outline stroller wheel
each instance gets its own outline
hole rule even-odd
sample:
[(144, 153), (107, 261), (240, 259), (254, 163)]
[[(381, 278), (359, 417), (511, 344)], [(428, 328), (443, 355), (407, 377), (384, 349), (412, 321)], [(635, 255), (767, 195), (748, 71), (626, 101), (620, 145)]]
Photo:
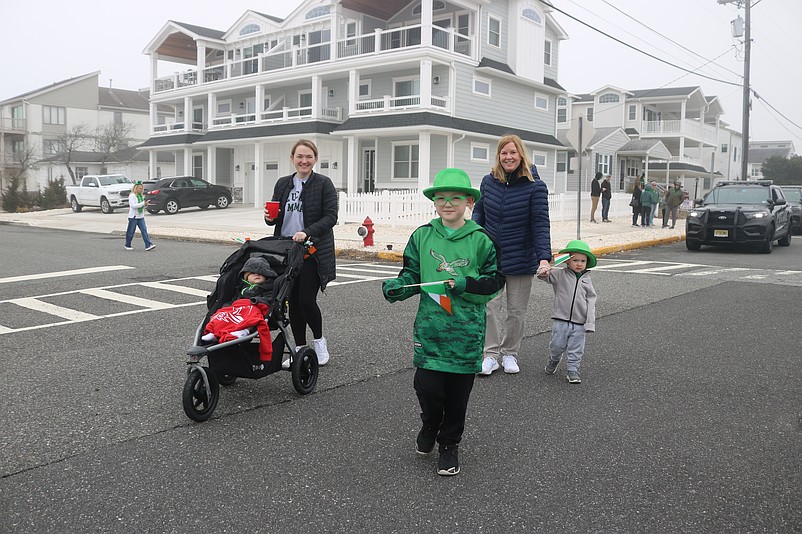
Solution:
[(224, 374), (221, 374), (217, 376), (219, 383), (224, 386), (230, 386), (232, 385), (236, 382), (237, 378), (236, 376)]
[(292, 362), (291, 369), (293, 386), (299, 394), (304, 395), (311, 393), (315, 388), (318, 376), (318, 368), (319, 368), (317, 355), (311, 347), (303, 347), (296, 355)]
[(219, 383), (215, 375), (207, 370), (206, 375), (208, 379), (209, 387), (209, 391), (207, 392), (204, 380), (203, 375), (199, 369), (195, 368), (190, 371), (184, 385), (182, 398), (184, 411), (189, 418), (197, 422), (203, 422), (210, 418), (217, 405), (219, 398)]

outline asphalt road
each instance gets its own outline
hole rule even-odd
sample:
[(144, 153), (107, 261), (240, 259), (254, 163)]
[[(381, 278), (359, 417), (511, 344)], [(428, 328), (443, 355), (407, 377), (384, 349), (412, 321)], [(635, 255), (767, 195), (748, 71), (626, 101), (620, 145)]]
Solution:
[[(0, 225), (0, 326), (0, 382), (5, 386), (0, 413), (0, 532), (802, 532), (802, 422), (799, 309), (802, 298), (802, 239), (769, 255), (709, 249), (690, 254), (681, 243), (602, 258), (592, 280), (599, 294), (597, 333), (589, 336), (580, 386), (542, 372), (549, 337), (551, 292), (547, 284), (535, 282), (518, 375), (497, 374), (476, 381), (460, 456), (463, 473), (448, 478), (435, 475), (436, 456), (420, 457), (413, 450), (419, 419), (412, 383), (411, 332), (416, 302), (389, 304), (380, 298), (378, 277), (399, 267), (352, 261), (338, 263), (350, 283), (332, 286), (321, 300), (332, 359), (311, 396), (297, 396), (285, 371), (256, 381), (241, 380), (224, 391), (212, 421), (193, 424), (181, 410), (186, 350), (205, 309), (199, 296), (158, 289), (163, 281), (203, 290), (234, 246), (161, 240), (153, 252), (124, 252), (117, 237)], [(82, 311), (78, 322), (8, 301), (35, 296), (54, 306)], [(20, 281), (11, 278), (97, 266), (121, 266), (113, 271)], [(98, 289), (170, 304), (169, 308), (151, 309), (99, 296)]]

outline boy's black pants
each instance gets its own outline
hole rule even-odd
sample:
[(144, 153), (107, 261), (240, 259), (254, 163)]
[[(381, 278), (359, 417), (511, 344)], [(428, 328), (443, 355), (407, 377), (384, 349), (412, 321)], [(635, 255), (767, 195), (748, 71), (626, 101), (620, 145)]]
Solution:
[(421, 418), (424, 426), (439, 432), (437, 440), (441, 446), (448, 446), (458, 444), (463, 433), (468, 402), (476, 374), (461, 374), (433, 371), (417, 367), (414, 378), (414, 386), (421, 408)]

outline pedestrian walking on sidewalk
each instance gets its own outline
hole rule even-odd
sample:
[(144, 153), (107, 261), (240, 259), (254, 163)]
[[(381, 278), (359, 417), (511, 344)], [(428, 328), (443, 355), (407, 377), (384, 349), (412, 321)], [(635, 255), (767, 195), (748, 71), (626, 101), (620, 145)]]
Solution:
[(590, 222), (595, 223), (599, 222), (595, 218), (595, 214), (597, 209), (602, 192), (601, 189), (601, 183), (600, 183), (602, 176), (603, 176), (601, 172), (596, 172), (595, 176), (591, 182), (591, 190), (590, 194), (591, 198)]
[(641, 212), (641, 197), (642, 191), (639, 182), (635, 182), (633, 188), (632, 197), (629, 205), (632, 207), (632, 226), (638, 226), (638, 218)]
[(608, 174), (601, 183), (601, 191), (602, 213), (602, 221), (605, 222), (610, 223), (609, 216), (609, 212), (612, 194), (611, 188), (611, 184), (610, 180), (611, 176)]
[(570, 384), (581, 384), (580, 367), (584, 353), (586, 332), (595, 332), (595, 310), (597, 295), (591, 281), (589, 270), (596, 266), (596, 258), (584, 241), (573, 239), (560, 253), (571, 253), (564, 268), (545, 268), (538, 273), (538, 277), (551, 285), (554, 292), (552, 337), (549, 347), (550, 354), (545, 367), (546, 374), (551, 375), (555, 373), (564, 353), (566, 357), (566, 378)]
[(279, 202), (280, 210), (277, 218), (271, 218), (267, 208), (263, 211), (266, 225), (275, 226), (274, 235), (290, 237), (297, 242), (304, 243), (310, 238), (314, 239), (315, 252), (304, 260), (297, 282), (293, 286), (289, 301), (289, 316), (295, 344), (299, 346), (306, 345), (308, 325), (313, 335), (313, 347), (318, 357), (319, 365), (326, 365), (330, 358), (323, 332), (322, 316), (316, 297), (336, 275), (333, 228), (338, 219), (338, 195), (330, 178), (313, 171), (318, 158), (317, 146), (310, 140), (302, 139), (293, 144), (290, 158), (297, 172), (278, 179), (271, 200)]
[(144, 187), (142, 181), (136, 181), (129, 195), (129, 207), (128, 222), (126, 231), (124, 248), (128, 251), (133, 250), (132, 243), (133, 238), (138, 227), (142, 236), (146, 251), (154, 250), (155, 246), (150, 240), (146, 225), (144, 212), (147, 202), (144, 198)]
[(678, 210), (684, 199), (684, 193), (678, 180), (673, 183), (674, 187), (668, 190), (666, 194), (667, 195), (666, 200), (667, 205), (663, 219), (663, 228), (667, 228), (669, 214), (671, 218), (671, 224), (670, 228), (674, 230), (678, 214)]
[(640, 197), (641, 207), (641, 226), (646, 227), (650, 227), (650, 219), (652, 212), (652, 208), (656, 209), (656, 206), (659, 200), (657, 193), (648, 182), (644, 187)]
[(433, 201), (438, 217), (413, 232), (404, 251), (404, 263), (398, 277), (384, 282), (382, 288), (384, 297), (391, 303), (420, 294), (419, 305), (414, 325), (414, 387), (420, 404), (422, 425), (416, 439), (416, 451), (422, 455), (428, 454), (439, 444), (438, 474), (446, 476), (459, 474), (458, 448), (464, 429), (467, 407), (475, 376), (481, 367), (485, 325), (485, 305), (504, 286), (504, 277), (499, 270), (496, 244), (476, 222), (464, 218), (467, 209), (482, 197), (480, 191), (472, 187), (469, 176), (463, 170), (450, 168), (440, 171), (435, 177), (433, 186), (424, 190), (423, 194)]
[[(487, 326), (481, 375), (489, 375), (501, 365), (507, 374), (519, 373), (518, 357), (524, 332), (525, 319), (534, 276), (540, 265), (548, 265), (551, 258), (550, 224), (547, 186), (539, 177), (535, 166), (531, 164), (521, 140), (517, 135), (505, 135), (498, 142), (494, 167), (482, 180), (480, 187), (481, 198), (476, 204), (472, 217), (499, 244), (501, 251), (501, 270), (506, 278), (505, 290), (487, 304)], [(506, 317), (502, 312), (502, 295), (506, 295)], [(502, 336), (502, 321), (505, 328)]]

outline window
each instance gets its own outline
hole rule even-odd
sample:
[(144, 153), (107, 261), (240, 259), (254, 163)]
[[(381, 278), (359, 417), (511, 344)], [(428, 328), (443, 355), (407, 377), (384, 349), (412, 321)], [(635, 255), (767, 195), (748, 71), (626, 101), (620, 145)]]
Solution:
[(733, 161), (737, 161), (737, 152), (738, 148), (735, 146), (734, 146), (732, 151), (733, 155)]
[(312, 114), (312, 91), (306, 91), (304, 92), (299, 92), (298, 101), (298, 107), (303, 109), (299, 109), (299, 115), (307, 116)]
[(547, 167), (547, 154), (544, 152), (533, 151), (532, 156), (532, 162), (539, 168), (543, 168)]
[(356, 41), (354, 38), (357, 34), (357, 23), (352, 21), (345, 24), (345, 28), (346, 46), (351, 46), (356, 45)]
[(20, 157), (24, 153), (25, 149), (25, 144), (23, 140), (12, 140), (12, 157)]
[(606, 175), (608, 174), (612, 174), (612, 156), (608, 154), (602, 154), (596, 153), (596, 171), (601, 172)]
[(593, 119), (594, 111), (593, 107), (588, 107), (586, 113), (586, 117), (589, 122), (593, 122)]
[(24, 127), (24, 115), (22, 106), (15, 106), (11, 108), (12, 128), (18, 129)]
[(43, 124), (51, 124), (64, 125), (66, 122), (66, 108), (62, 107), (47, 106), (43, 106)]
[(408, 144), (394, 144), (393, 149), (393, 179), (418, 179), (418, 173), (419, 145), (410, 143)]
[[(395, 106), (405, 106), (420, 105), (420, 81), (417, 79), (400, 79), (394, 81), (394, 88)], [(397, 98), (399, 97), (411, 97), (409, 98)]]
[(525, 18), (539, 24), (542, 24), (542, 18), (535, 8), (527, 7), (523, 9), (521, 14), (523, 18)]
[(487, 96), (491, 96), (491, 81), (486, 79), (474, 77), (473, 80), (473, 91), (475, 94), (479, 94)]
[(617, 103), (621, 100), (620, 99), (619, 95), (612, 93), (605, 93), (599, 97), (599, 103)]
[(369, 99), (371, 95), (371, 80), (360, 80), (359, 86), (358, 97), (361, 99)]
[(481, 143), (471, 143), (471, 161), (484, 162), (489, 162), (489, 145)]
[(552, 62), (552, 42), (547, 39), (544, 43), (544, 64), (547, 66), (551, 66)]
[(755, 177), (759, 177), (761, 174), (761, 168), (758, 166), (754, 166), (756, 167), (752, 167), (751, 172), (751, 176), (757, 178)]
[(727, 153), (728, 151), (728, 144), (722, 144), (721, 147), (721, 152), (723, 153)]
[(628, 118), (631, 122), (632, 121), (636, 120), (636, 113), (637, 109), (636, 105), (630, 105), (628, 108)]
[(564, 172), (567, 170), (567, 166), (568, 154), (565, 152), (558, 152), (556, 159), (556, 172)]
[(84, 176), (88, 174), (88, 167), (75, 167), (75, 171), (76, 179), (79, 180)]
[(305, 14), (305, 19), (309, 20), (310, 19), (321, 17), (330, 14), (330, 6), (326, 5), (324, 6), (319, 6), (312, 9)]
[(562, 124), (567, 122), (567, 109), (563, 107), (557, 109), (557, 122)]
[(63, 142), (57, 139), (44, 139), (42, 144), (43, 150), (43, 155), (47, 156), (52, 155), (56, 155), (64, 152), (64, 146)]
[(113, 121), (114, 125), (122, 125), (123, 121), (123, 119), (122, 112), (116, 111), (114, 112), (113, 113)]
[(488, 30), (487, 41), (489, 45), (497, 47), (501, 47), (500, 46), (501, 20), (489, 15), (488, 18)]
[(544, 111), (548, 111), (548, 97), (536, 93), (534, 99), (534, 105), (535, 109)]
[(242, 36), (250, 34), (259, 32), (261, 27), (256, 24), (247, 24), (240, 30), (239, 35)]
[(221, 100), (223, 101), (218, 101), (217, 106), (217, 116), (225, 115), (229, 115), (231, 113), (231, 109), (232, 101), (230, 100)]
[[(434, 0), (433, 5), (433, 12), (445, 10), (445, 2), (442, 0)], [(412, 13), (414, 15), (420, 15), (422, 12), (422, 4), (418, 4), (413, 8)]]

